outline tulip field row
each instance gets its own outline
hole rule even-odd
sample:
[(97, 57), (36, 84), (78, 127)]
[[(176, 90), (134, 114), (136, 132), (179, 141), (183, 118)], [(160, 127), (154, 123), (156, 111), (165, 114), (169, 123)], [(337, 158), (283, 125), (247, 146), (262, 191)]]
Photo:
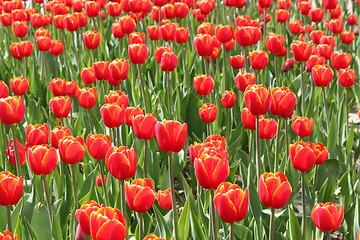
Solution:
[(359, 143), (360, 103), (359, 74), (360, 70), (359, 25), (360, 1), (333, 0), (160, 0), (0, 0), (0, 186), (0, 240), (90, 239), (99, 240), (137, 239), (212, 240), (224, 239), (259, 240), (302, 240), (339, 239), (360, 240), (360, 147)]

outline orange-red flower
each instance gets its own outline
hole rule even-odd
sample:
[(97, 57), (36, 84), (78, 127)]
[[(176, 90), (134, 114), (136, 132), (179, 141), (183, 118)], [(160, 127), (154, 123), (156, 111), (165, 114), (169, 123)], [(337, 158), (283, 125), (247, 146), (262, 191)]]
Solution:
[(215, 30), (216, 35), (217, 39), (222, 43), (225, 43), (229, 41), (233, 38), (234, 34), (234, 30), (232, 26), (231, 25), (227, 25), (223, 26), (224, 25), (218, 25)]
[(47, 175), (51, 173), (55, 168), (58, 164), (59, 158), (58, 154), (55, 148), (51, 148), (51, 147), (45, 144), (41, 145), (36, 145), (29, 148), (27, 152), (29, 164), (31, 168), (32, 171), (37, 175)]
[(259, 130), (260, 138), (263, 139), (268, 139), (266, 140), (272, 139), (275, 135), (277, 131), (278, 125), (275, 119), (270, 118), (268, 119), (267, 119), (264, 118), (259, 120)]
[(57, 56), (61, 54), (64, 50), (64, 45), (61, 40), (53, 40), (52, 39), (50, 48), (49, 50), (50, 54), (55, 55), (53, 56)]
[(356, 71), (354, 69), (346, 68), (344, 69), (340, 69), (338, 73), (338, 80), (343, 87), (351, 87), (355, 83), (356, 77)]
[(28, 32), (28, 25), (26, 21), (15, 21), (14, 23), (13, 21), (12, 27), (13, 33), (18, 37), (22, 38), (26, 36)]
[(284, 35), (278, 35), (274, 33), (273, 33), (269, 35), (267, 35), (265, 40), (266, 48), (273, 54), (278, 55), (283, 50), (284, 46), (284, 42), (285, 40)]
[(140, 114), (134, 117), (133, 116), (132, 123), (133, 129), (135, 134), (139, 139), (148, 140), (152, 139), (155, 135), (155, 126), (157, 122), (157, 119), (155, 115), (151, 113), (145, 114), (147, 115)]
[[(8, 171), (2, 171), (4, 172), (0, 172), (0, 205), (3, 206), (9, 206), (14, 205), (18, 203), (22, 196), (24, 182), (24, 178), (22, 177), (16, 177), (15, 175)], [(1, 232), (0, 235), (1, 237)]]
[(303, 41), (295, 41), (291, 44), (291, 48), (290, 46), (293, 55), (296, 61), (303, 62), (307, 61), (309, 58), (313, 50), (313, 46), (307, 42)]
[(262, 35), (261, 31), (258, 27), (248, 26), (245, 26), (241, 27), (237, 27), (235, 31), (235, 38), (238, 44), (243, 47), (254, 45), (261, 39)]
[(293, 114), (297, 99), (295, 94), (287, 87), (276, 87), (278, 88), (273, 88), (270, 93), (270, 110), (272, 114), (283, 117), (284, 118), (288, 118), (292, 116)]
[(269, 109), (270, 101), (270, 93), (267, 87), (263, 85), (249, 85), (246, 89), (244, 95), (245, 104), (246, 106), (253, 115), (262, 115), (266, 113)]
[(96, 202), (92, 200), (93, 201), (84, 202), (80, 208), (81, 209), (77, 209), (75, 215), (76, 219), (81, 227), (82, 231), (87, 235), (90, 235), (90, 216), (92, 212), (96, 212), (101, 206)]
[(291, 127), (292, 129), (295, 134), (303, 138), (306, 137), (310, 136), (312, 132), (313, 123), (313, 119), (312, 118), (302, 117), (297, 116), (292, 120)]
[(147, 46), (144, 44), (132, 44), (128, 46), (128, 52), (130, 60), (133, 64), (142, 64), (145, 62), (148, 55), (149, 50)]
[(199, 95), (204, 96), (210, 94), (213, 89), (215, 85), (215, 83), (213, 79), (209, 74), (205, 75), (204, 74), (200, 74), (193, 79), (193, 82), (195, 90)]
[(92, 212), (90, 216), (90, 230), (91, 236), (93, 240), (102, 240), (105, 235), (107, 240), (124, 240), (126, 236), (127, 228), (125, 219), (122, 214), (118, 209), (109, 207), (101, 207), (96, 211)]
[(4, 81), (0, 81), (0, 98), (5, 98), (7, 97), (9, 93), (9, 89), (7, 85)]
[(12, 96), (8, 96), (10, 97), (2, 98), (0, 100), (0, 120), (3, 124), (8, 125), (16, 124), (21, 122), (24, 116), (25, 108), (24, 104), (24, 100), (20, 97)]
[(95, 31), (86, 31), (83, 35), (83, 40), (84, 44), (87, 49), (94, 49), (98, 48), (99, 45), (101, 40), (101, 34)]
[(195, 38), (193, 42), (195, 49), (199, 56), (205, 57), (206, 56), (211, 56), (212, 53), (215, 47), (215, 43), (214, 39), (215, 37), (208, 34), (198, 34)]
[(256, 75), (255, 74), (242, 71), (241, 71), (236, 75), (235, 79), (235, 83), (237, 87), (240, 91), (244, 92), (246, 88), (250, 85), (251, 85), (255, 84), (256, 79)]
[(251, 130), (256, 130), (256, 116), (252, 114), (251, 113), (248, 109), (249, 108), (243, 108), (242, 112), (241, 113), (241, 120), (245, 128)]
[(157, 142), (160, 149), (165, 152), (178, 152), (182, 150), (185, 144), (187, 136), (188, 128), (188, 127), (187, 123), (182, 124), (178, 121), (164, 120), (164, 121), (156, 123), (155, 129)]
[(333, 67), (337, 70), (344, 68), (348, 68), (350, 65), (352, 61), (352, 55), (348, 53), (335, 51), (335, 52), (332, 53), (331, 58), (331, 63)]
[[(16, 166), (15, 153), (14, 145), (13, 143), (13, 139), (11, 139), (8, 143), (8, 148), (4, 151), (5, 153), (8, 157), (9, 161), (12, 165)], [(17, 138), (16, 137), (16, 141), (18, 153), (20, 165), (21, 165), (25, 164), (26, 160), (25, 153), (25, 147), (19, 142)]]
[(316, 164), (320, 165), (324, 163), (328, 157), (329, 154), (328, 151), (327, 147), (325, 146), (321, 143), (316, 143), (314, 146), (313, 150), (314, 150), (316, 156), (316, 160), (315, 164)]
[(106, 127), (110, 128), (114, 128), (118, 127), (123, 123), (124, 117), (124, 108), (115, 103), (106, 103), (101, 107), (100, 112), (101, 117)]
[(79, 89), (78, 94), (78, 101), (81, 107), (88, 109), (89, 109), (95, 106), (96, 102), (96, 98), (97, 94), (96, 92), (96, 88), (90, 88), (84, 87), (86, 88)]
[(70, 98), (63, 96), (59, 96), (61, 97), (55, 97), (50, 99), (49, 104), (50, 109), (56, 118), (66, 118), (70, 113), (72, 106), (72, 102)]
[(346, 44), (350, 44), (354, 41), (355, 37), (355, 35), (354, 31), (343, 31), (343, 33), (342, 31), (340, 35), (341, 37), (342, 43)]
[(235, 55), (237, 56), (230, 56), (229, 59), (230, 65), (235, 69), (239, 69), (243, 67), (244, 66), (245, 58), (246, 57), (239, 55)]
[(152, 183), (149, 179), (145, 178), (143, 179), (136, 179), (131, 182), (131, 184), (128, 182), (125, 183), (125, 191), (126, 201), (130, 209), (133, 211), (141, 213), (148, 211), (152, 206), (155, 201), (155, 192), (154, 187)]
[(143, 112), (141, 108), (139, 107), (127, 107), (125, 110), (125, 118), (124, 118), (126, 125), (131, 126), (132, 126), (132, 121), (134, 117), (140, 114), (143, 114)]
[(311, 169), (314, 165), (316, 161), (316, 156), (313, 148), (313, 144), (310, 142), (304, 143), (306, 142), (294, 142), (296, 143), (290, 145), (289, 148), (290, 157), (291, 163), (295, 169), (299, 170), (300, 171), (305, 172)]
[(319, 229), (324, 232), (334, 231), (339, 228), (343, 219), (344, 215), (344, 210), (343, 206), (338, 207), (333, 203), (327, 202), (329, 203), (318, 203), (313, 206), (311, 213), (311, 218), (315, 226)]
[(49, 88), (53, 95), (56, 96), (61, 96), (65, 95), (66, 87), (66, 80), (64, 79), (59, 78), (55, 78), (51, 80), (49, 84)]
[(293, 20), (289, 22), (289, 29), (291, 33), (295, 34), (299, 34), (303, 32), (304, 31), (303, 27), (303, 23), (299, 20)]
[(163, 190), (159, 190), (157, 193), (157, 199), (159, 206), (163, 209), (168, 210), (172, 208), (172, 202), (171, 191), (169, 187), (168, 189), (161, 191)]
[(231, 223), (240, 221), (245, 218), (246, 214), (248, 210), (249, 199), (249, 195), (248, 190), (242, 190), (241, 187), (235, 184), (231, 184), (230, 182), (222, 182), (217, 188), (213, 199), (216, 209), (219, 214), (221, 219), (225, 222)]
[(53, 128), (54, 129), (50, 131), (50, 140), (51, 144), (54, 148), (58, 149), (58, 145), (59, 141), (60, 140), (64, 137), (69, 136), (73, 135), (72, 134), (71, 130), (67, 127), (59, 126), (57, 126)]
[(163, 72), (164, 71), (174, 71), (178, 63), (178, 59), (175, 53), (171, 52), (164, 52), (161, 57), (160, 66)]
[(95, 73), (97, 79), (100, 80), (108, 80), (110, 75), (109, 68), (110, 62), (108, 61), (99, 61), (92, 64), (92, 67)]
[(283, 23), (287, 22), (290, 16), (290, 14), (288, 10), (284, 9), (277, 9), (275, 12), (276, 16), (276, 20), (281, 23)]
[(133, 177), (135, 175), (137, 164), (137, 159), (135, 149), (131, 149), (127, 147), (122, 146), (118, 148), (116, 147), (110, 147), (106, 153), (106, 161), (105, 161), (107, 169), (109, 170), (110, 174), (112, 174), (115, 178), (123, 180)]
[(311, 72), (312, 68), (316, 65), (324, 65), (325, 63), (325, 58), (319, 55), (311, 55), (307, 61), (306, 62), (306, 71)]
[(61, 159), (66, 163), (69, 164), (75, 164), (79, 162), (84, 158), (85, 152), (84, 141), (82, 137), (78, 137), (66, 136), (59, 140), (58, 145)]
[(249, 54), (250, 62), (251, 65), (254, 70), (259, 70), (263, 69), (267, 66), (268, 62), (269, 61), (267, 52), (263, 50), (257, 50), (255, 51), (254, 51)]
[(106, 153), (111, 146), (111, 141), (110, 136), (102, 134), (89, 134), (86, 139), (86, 145), (89, 152), (92, 157), (98, 160), (104, 159), (106, 155)]
[(26, 131), (26, 144), (30, 146), (37, 145), (46, 144), (48, 141), (49, 131), (48, 124), (46, 123), (42, 124), (38, 124), (32, 125), (31, 124), (27, 126)]
[(267, 172), (260, 176), (258, 185), (258, 189), (260, 200), (264, 206), (276, 209), (279, 209), (285, 206), (292, 192), (291, 186), (285, 174), (281, 172), (273, 173)]
[(207, 123), (214, 122), (216, 118), (217, 114), (217, 108), (214, 104), (206, 103), (200, 107), (198, 111), (200, 118), (202, 121)]
[(110, 103), (115, 103), (120, 106), (126, 108), (127, 108), (128, 104), (129, 104), (129, 100), (125, 92), (120, 91), (116, 90), (118, 91), (114, 91), (110, 92), (110, 94), (104, 96), (105, 100), (105, 103), (112, 104)]
[(321, 87), (325, 87), (329, 85), (332, 79), (334, 74), (333, 71), (330, 66), (326, 65), (315, 65), (312, 69), (311, 74), (312, 72), (312, 78), (316, 86)]
[(309, 11), (308, 15), (311, 21), (317, 23), (322, 21), (324, 16), (324, 10), (321, 8), (313, 8)]
[(85, 67), (83, 68), (82, 68), (81, 72), (80, 76), (81, 74), (81, 80), (86, 84), (91, 84), (95, 82), (96, 81), (96, 77), (94, 69), (91, 67)]
[(3, 231), (5, 232), (0, 232), (0, 239), (3, 240), (20, 240), (19, 236), (16, 234), (14, 234), (7, 230)]
[(235, 106), (236, 102), (236, 93), (232, 91), (227, 91), (227, 90), (222, 94), (221, 103), (224, 108), (231, 108)]
[(23, 76), (19, 76), (19, 77), (12, 78), (10, 81), (10, 87), (12, 91), (15, 95), (24, 95), (27, 93), (29, 86), (29, 81), (25, 78)]

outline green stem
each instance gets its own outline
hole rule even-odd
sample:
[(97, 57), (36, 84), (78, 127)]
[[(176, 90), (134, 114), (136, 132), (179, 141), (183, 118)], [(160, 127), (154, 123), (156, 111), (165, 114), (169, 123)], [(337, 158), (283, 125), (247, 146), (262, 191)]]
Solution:
[[(2, 123), (0, 123), (0, 133), (2, 137), (2, 143), (1, 150), (2, 156), (4, 155), (4, 151), (3, 151), (6, 146), (7, 141), (5, 132), (4, 128), (4, 124)], [(6, 168), (6, 162), (7, 161), (3, 160), (3, 169), (5, 172)], [(5, 157), (1, 158), (4, 159), (5, 159)]]
[(6, 206), (7, 210), (7, 215), (8, 229), (11, 233), (12, 231), (12, 227), (11, 212), (11, 206)]
[(146, 84), (143, 78), (143, 74), (142, 76), (141, 71), (140, 64), (137, 64), (138, 75), (141, 81), (141, 89), (145, 105), (147, 113), (151, 111), (150, 106), (151, 108), (150, 103), (147, 102), (147, 100), (145, 90), (145, 86)]
[(230, 139), (231, 133), (231, 126), (232, 128), (231, 119), (232, 121), (231, 115), (232, 109), (225, 109), (227, 117), (226, 115), (226, 139)]
[(172, 91), (172, 87), (170, 77), (170, 72), (165, 72), (166, 76), (166, 79), (168, 87), (167, 91), (168, 103), (169, 118), (170, 120), (173, 116), (173, 109), (174, 105), (173, 107)]
[(77, 209), (78, 203), (79, 205), (78, 198), (77, 184), (76, 177), (76, 173), (75, 164), (71, 164), (70, 166), (72, 178), (73, 183), (72, 186), (73, 184), (73, 188), (74, 200), (75, 206)]
[(348, 120), (349, 116), (349, 108), (348, 91), (346, 87), (345, 89), (345, 102), (346, 118), (346, 137), (350, 136), (349, 135), (349, 118)]
[(144, 238), (143, 227), (144, 223), (142, 222), (144, 221), (143, 218), (143, 213), (138, 213), (139, 219), (139, 236), (140, 238), (138, 239), (142, 239)]
[(273, 169), (274, 169), (273, 163), (274, 163), (271, 159), (271, 157), (270, 144), (268, 140), (264, 140), (266, 145), (266, 148), (268, 156), (269, 167), (270, 171)]
[(104, 193), (105, 197), (105, 202), (107, 206), (110, 206), (110, 202), (109, 200), (108, 193), (105, 181), (104, 175), (105, 175), (104, 171), (105, 159), (101, 159), (103, 160), (99, 160), (100, 168), (101, 179), (103, 184), (102, 189)]
[[(120, 191), (121, 203), (121, 211), (124, 217), (126, 222), (129, 223), (127, 220), (127, 214), (125, 198), (124, 184), (124, 180), (122, 178), (120, 181), (119, 187)], [(126, 239), (128, 239), (128, 234), (126, 234)], [(127, 228), (126, 231), (127, 233)]]
[(261, 148), (260, 144), (260, 140), (259, 123), (259, 116), (256, 116), (256, 151), (257, 163), (256, 168), (257, 166), (257, 178), (258, 180), (261, 174), (261, 163), (260, 148)]
[(234, 236), (234, 224), (232, 221), (230, 224), (230, 240), (234, 240), (235, 239)]
[(331, 232), (329, 231), (330, 232), (326, 232), (327, 240), (331, 240)]
[(186, 70), (187, 70), (186, 68), (185, 49), (183, 45), (185, 44), (181, 44), (181, 53), (182, 57), (183, 73), (183, 89), (186, 85), (186, 87), (190, 87), (191, 83), (187, 83), (187, 75)]
[(172, 158), (172, 153), (169, 153), (168, 158), (169, 169), (169, 173), (171, 193), (172, 204), (173, 218), (174, 231), (175, 235), (174, 240), (179, 240), (178, 229), (178, 216), (176, 202), (175, 194), (174, 175), (173, 170), (174, 172)]
[(304, 72), (303, 65), (305, 66), (303, 62), (300, 67), (301, 75), (301, 89), (302, 93), (301, 96), (301, 104), (302, 116), (305, 116), (305, 90), (306, 86), (305, 85)]
[(91, 109), (84, 109), (87, 113), (88, 115), (90, 127), (90, 134), (94, 129), (91, 116)]
[(278, 170), (279, 152), (279, 147), (280, 135), (281, 119), (279, 116), (278, 121), (278, 127), (276, 136), (275, 151), (274, 169), (274, 172), (275, 174)]
[(302, 216), (302, 240), (306, 240), (306, 197), (305, 190), (306, 186), (305, 185), (305, 172), (302, 172), (302, 193), (301, 191), (302, 199)]
[(144, 140), (144, 166), (143, 164), (144, 172), (144, 178), (147, 178), (147, 174), (148, 176), (147, 171), (148, 167), (147, 166), (147, 155), (146, 157), (147, 153), (147, 147), (148, 143), (147, 145), (148, 141), (146, 140)]
[(271, 210), (270, 222), (269, 233), (269, 240), (274, 240), (274, 236), (275, 224), (274, 225), (275, 221), (275, 210), (273, 207)]
[(215, 191), (214, 189), (210, 189), (210, 193), (211, 199), (210, 198), (211, 213), (210, 218), (211, 216), (212, 230), (213, 240), (217, 240), (217, 232), (216, 221), (216, 217), (215, 206), (213, 201), (214, 197), (214, 193)]
[(325, 131), (328, 131), (329, 117), (328, 112), (329, 114), (328, 109), (328, 108), (326, 100), (326, 96), (325, 87), (323, 87), (322, 90), (323, 99), (324, 107), (325, 111), (324, 112), (326, 122), (327, 130)]
[(16, 135), (16, 125), (13, 124), (11, 127), (12, 128), (13, 142), (14, 149), (15, 153), (15, 158), (16, 166), (17, 176), (20, 177), (21, 177), (21, 170), (19, 154), (17, 146)]
[(49, 190), (46, 183), (46, 175), (41, 175), (41, 178), (45, 194), (46, 202), (49, 213), (49, 216), (51, 225), (52, 225), (53, 219), (53, 214), (52, 210), (50, 197)]

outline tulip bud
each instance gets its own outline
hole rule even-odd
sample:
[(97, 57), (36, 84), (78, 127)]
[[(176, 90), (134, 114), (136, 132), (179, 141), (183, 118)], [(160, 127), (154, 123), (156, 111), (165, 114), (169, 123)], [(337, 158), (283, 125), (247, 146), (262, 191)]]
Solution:
[(229, 59), (230, 65), (233, 67), (231, 68), (238, 69), (243, 68), (245, 60), (245, 57), (240, 55), (235, 55), (237, 56), (230, 56)]
[(29, 164), (34, 174), (39, 175), (48, 175), (54, 170), (58, 163), (59, 159), (59, 157), (56, 151), (56, 149), (44, 144), (45, 145), (36, 145), (29, 148), (27, 153), (28, 155)]
[(232, 91), (228, 91), (226, 90), (222, 95), (221, 102), (223, 107), (226, 108), (231, 108), (235, 106), (236, 102), (236, 93)]
[(72, 102), (70, 98), (62, 96), (58, 97), (55, 97), (50, 99), (49, 104), (50, 109), (56, 118), (67, 118), (70, 113), (72, 106)]
[(313, 206), (311, 213), (311, 218), (315, 226), (319, 229), (324, 232), (334, 231), (339, 228), (343, 219), (344, 215), (344, 210), (343, 206), (338, 207), (333, 203), (327, 202), (329, 203), (318, 203)]
[(300, 171), (305, 172), (311, 169), (314, 165), (316, 161), (316, 156), (313, 149), (313, 144), (310, 142), (304, 143), (306, 142), (297, 142), (295, 143), (290, 145), (289, 147), (290, 159), (292, 164), (294, 168)]
[(202, 96), (209, 95), (213, 89), (215, 84), (214, 80), (213, 79), (209, 74), (205, 75), (201, 74), (202, 75), (199, 75), (193, 79), (193, 82), (196, 93)]
[(149, 51), (147, 46), (144, 44), (132, 44), (128, 46), (128, 52), (130, 60), (133, 64), (143, 64), (146, 60)]
[(168, 120), (164, 120), (164, 121), (156, 123), (155, 128), (157, 142), (160, 149), (165, 152), (178, 152), (182, 150), (185, 144), (188, 130), (188, 126), (185, 122), (185, 124), (181, 124), (180, 122)]
[(346, 68), (344, 69), (340, 69), (338, 73), (338, 80), (343, 87), (351, 87), (355, 83), (356, 77), (356, 71), (354, 69)]
[[(8, 148), (4, 151), (5, 153), (8, 157), (9, 162), (14, 166), (16, 166), (15, 151), (14, 145), (13, 143), (13, 139), (11, 139), (8, 143)], [(25, 147), (19, 142), (17, 138), (16, 139), (17, 149), (19, 158), (19, 162), (21, 166), (26, 163), (25, 151)]]
[(125, 183), (125, 189), (126, 201), (128, 204), (129, 208), (133, 211), (141, 213), (148, 211), (152, 206), (155, 201), (155, 196), (154, 187), (152, 183), (149, 179), (145, 178), (143, 179), (136, 179), (131, 182), (131, 184), (128, 182)]
[(101, 134), (89, 134), (86, 139), (86, 145), (89, 152), (92, 157), (98, 160), (104, 159), (106, 155), (106, 153), (111, 146), (111, 141), (110, 136)]
[(172, 199), (171, 195), (170, 188), (167, 189), (162, 191), (160, 189), (157, 194), (157, 199), (159, 206), (163, 209), (167, 210), (172, 209)]
[(86, 31), (83, 35), (83, 40), (84, 44), (87, 49), (94, 49), (98, 48), (99, 45), (101, 40), (101, 34), (95, 31)]
[(329, 85), (332, 79), (334, 74), (332, 69), (327, 65), (317, 65), (313, 67), (311, 72), (312, 78), (316, 86), (321, 87), (325, 87)]
[(68, 127), (57, 126), (52, 130), (50, 132), (50, 140), (51, 144), (54, 148), (58, 149), (58, 145), (59, 141), (60, 140), (64, 137), (71, 136), (72, 132), (71, 131)]
[(246, 89), (244, 95), (245, 104), (249, 110), (253, 115), (262, 115), (266, 113), (268, 111), (270, 103), (270, 93), (268, 89), (263, 85), (249, 85)]
[(259, 128), (260, 138), (263, 139), (269, 140), (273, 138), (275, 135), (277, 131), (278, 125), (275, 119), (269, 118), (271, 119), (260, 119), (259, 122)]
[(198, 112), (201, 120), (204, 122), (208, 123), (213, 122), (215, 121), (217, 113), (217, 108), (214, 104), (206, 103), (200, 107), (200, 108)]
[(24, 95), (27, 93), (29, 86), (29, 81), (25, 78), (21, 76), (13, 78), (10, 81), (10, 87), (12, 91), (15, 95)]
[(292, 121), (291, 125), (292, 131), (293, 129), (294, 133), (302, 138), (310, 136), (312, 132), (313, 123), (313, 119), (312, 118), (302, 117), (296, 116)]
[[(8, 171), (4, 171), (0, 172), (0, 205), (3, 206), (9, 206), (17, 204), (20, 200), (22, 196), (24, 182), (24, 178), (22, 177), (16, 177), (15, 175)], [(9, 238), (10, 233), (5, 233), (7, 234)], [(1, 235), (3, 233), (0, 233), (0, 237)]]
[(96, 97), (97, 95), (96, 88), (83, 88), (78, 90), (78, 101), (81, 107), (88, 109), (89, 109), (95, 106), (96, 102)]

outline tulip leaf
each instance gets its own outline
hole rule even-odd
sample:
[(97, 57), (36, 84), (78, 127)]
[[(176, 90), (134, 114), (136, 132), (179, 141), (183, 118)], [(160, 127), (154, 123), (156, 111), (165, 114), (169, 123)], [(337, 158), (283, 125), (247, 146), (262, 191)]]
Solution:
[(327, 143), (327, 147), (329, 151), (329, 153), (332, 153), (334, 151), (335, 147), (338, 143), (339, 139), (338, 125), (337, 120), (336, 118), (331, 118), (329, 127), (328, 132)]
[(86, 201), (88, 201), (91, 199), (87, 199), (84, 197), (90, 197), (91, 195), (91, 193), (94, 189), (94, 184), (95, 180), (94, 173), (97, 169), (97, 167), (95, 167), (93, 171), (92, 171), (87, 175), (85, 180), (81, 187), (81, 189), (78, 196), (81, 204)]
[(4, 206), (0, 206), (0, 229), (6, 229), (7, 223), (6, 207)]
[(289, 214), (288, 229), (288, 236), (290, 240), (297, 240), (301, 239), (302, 236), (301, 229), (300, 225), (296, 216), (295, 215), (294, 211), (293, 211), (292, 207), (289, 206), (288, 209)]
[(235, 235), (241, 239), (244, 240), (249, 240), (253, 239), (253, 232), (247, 227), (243, 225), (238, 223), (234, 223)]
[[(155, 228), (155, 232), (158, 232), (159, 235), (157, 236), (164, 238), (169, 239), (171, 235), (170, 231), (166, 222), (164, 218), (159, 210), (157, 206), (154, 205), (153, 208), (155, 213), (156, 221), (157, 223)], [(171, 215), (173, 214), (171, 213), (170, 213)]]
[(192, 238), (195, 240), (199, 239), (200, 240), (206, 239), (205, 235), (197, 217), (194, 211), (190, 211), (191, 218), (190, 218), (192, 229), (191, 234), (192, 232)]
[(346, 150), (348, 154), (351, 152), (354, 142), (354, 124), (351, 124), (351, 128), (349, 130), (349, 135), (347, 136), (346, 145)]
[(187, 199), (185, 203), (184, 207), (181, 213), (178, 224), (179, 228), (179, 239), (185, 240), (189, 239), (188, 238), (190, 227), (190, 221), (188, 221), (190, 217), (189, 204), (189, 199)]
[(51, 239), (52, 234), (51, 233), (51, 228), (50, 224), (49, 213), (45, 205), (41, 203), (39, 203), (35, 206), (33, 215), (31, 221), (31, 225), (39, 239)]

